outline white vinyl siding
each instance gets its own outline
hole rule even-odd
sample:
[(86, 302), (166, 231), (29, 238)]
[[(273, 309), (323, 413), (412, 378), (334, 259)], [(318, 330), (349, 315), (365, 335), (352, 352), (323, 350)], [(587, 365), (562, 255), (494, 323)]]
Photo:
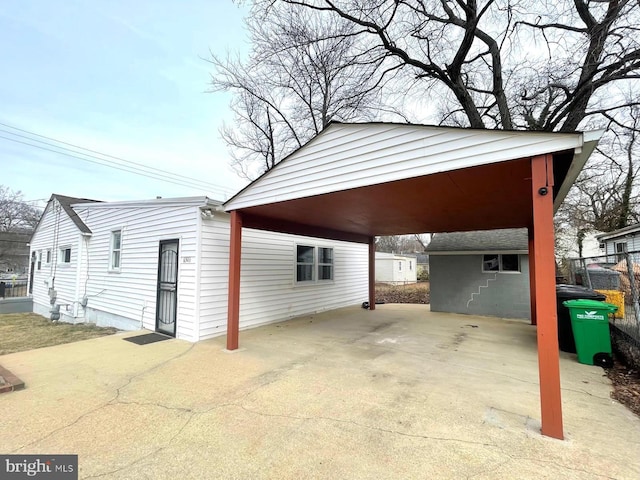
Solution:
[[(325, 240), (244, 228), (242, 232), (242, 248), (240, 310), (240, 329), (283, 320), (297, 316), (361, 303), (368, 299), (368, 245)], [(200, 316), (200, 338), (204, 339), (225, 333), (227, 321), (227, 298), (229, 254), (229, 220), (226, 214), (216, 214), (215, 221), (203, 221), (202, 228)], [(309, 288), (296, 286), (294, 269), (296, 264), (296, 245), (307, 245), (333, 249), (333, 281), (315, 283)]]
[[(87, 306), (92, 310), (90, 319), (104, 311), (128, 319), (150, 330), (155, 330), (159, 245), (160, 240), (179, 239), (177, 338), (196, 340), (194, 333), (195, 313), (195, 262), (183, 262), (185, 258), (193, 258), (196, 254), (196, 218), (198, 210), (195, 204), (177, 205), (120, 205), (116, 203), (74, 207), (80, 218), (90, 225), (92, 235), (89, 242), (88, 279), (80, 296), (88, 296)], [(119, 274), (111, 275), (113, 230), (121, 230), (123, 248), (121, 252)]]
[[(48, 288), (54, 282), (64, 321), (87, 321), (127, 328), (155, 329), (159, 241), (179, 239), (177, 337), (191, 342), (226, 333), (227, 316), (229, 251), (229, 215), (217, 212), (211, 218), (203, 219), (198, 208), (207, 200), (203, 197), (187, 203), (121, 202), (109, 204), (82, 204), (73, 207), (78, 216), (92, 231), (82, 235), (63, 210), (55, 228), (56, 212), (46, 211), (32, 242), (32, 250), (37, 253), (52, 247), (53, 257), (51, 265), (44, 265), (34, 276), (34, 298), (42, 313), (50, 309)], [(243, 229), (240, 324), (242, 329), (310, 313), (362, 303), (368, 296), (368, 245), (332, 241), (247, 229)], [(320, 249), (323, 262), (315, 263), (314, 270), (322, 267), (334, 280), (316, 282), (309, 288), (297, 286), (295, 281), (296, 249), (297, 244), (314, 246), (316, 254)], [(113, 231), (121, 230), (120, 269), (118, 274), (112, 274)], [(56, 257), (60, 245), (71, 247), (71, 262), (61, 267)], [(57, 233), (59, 240), (56, 246), (52, 243)]]
[[(76, 247), (81, 237), (81, 233), (56, 200), (48, 204), (31, 242), (31, 251), (37, 251), (38, 267), (35, 271), (33, 281), (33, 300), (40, 311), (50, 311), (49, 289), (54, 288), (56, 292), (56, 303), (66, 306), (60, 312), (72, 320), (72, 312), (78, 299), (76, 290), (78, 263), (78, 251)], [(69, 262), (65, 263), (60, 256), (63, 250), (70, 248)], [(42, 256), (50, 249), (51, 251), (51, 263), (42, 263)]]
[(391, 124), (333, 124), (306, 145), (295, 152), (225, 205), (227, 211), (236, 209), (345, 190), (474, 166), (528, 157), (549, 152), (566, 150), (582, 147), (582, 135), (535, 132), (493, 131)]

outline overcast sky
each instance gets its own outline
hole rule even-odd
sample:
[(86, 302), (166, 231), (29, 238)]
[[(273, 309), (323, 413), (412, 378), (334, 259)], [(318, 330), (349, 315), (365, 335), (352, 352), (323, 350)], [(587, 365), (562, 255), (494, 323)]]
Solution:
[[(229, 96), (223, 93), (206, 93), (211, 66), (203, 60), (210, 52), (223, 53), (229, 49), (246, 52), (248, 48), (242, 20), (247, 11), (227, 0), (190, 0), (186, 2), (163, 0), (68, 0), (56, 2), (48, 0), (3, 0), (0, 9), (0, 124), (0, 157), (0, 184), (22, 191), (28, 200), (47, 198), (53, 193), (103, 200), (119, 200), (201, 195), (223, 200), (246, 184), (228, 167), (228, 154), (218, 132), (223, 120), (230, 121)], [(9, 127), (17, 128), (159, 169), (209, 182), (215, 186), (201, 188), (181, 186), (105, 167), (50, 151), (54, 142)], [(171, 176), (174, 181), (182, 181), (181, 177)]]

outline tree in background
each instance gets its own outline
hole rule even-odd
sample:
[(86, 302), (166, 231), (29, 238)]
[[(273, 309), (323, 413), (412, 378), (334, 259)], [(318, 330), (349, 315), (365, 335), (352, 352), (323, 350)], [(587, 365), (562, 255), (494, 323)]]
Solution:
[(404, 235), (384, 236), (376, 237), (376, 251), (390, 253), (411, 253), (424, 252), (430, 240), (430, 234), (413, 234), (411, 235)]
[(402, 119), (393, 108), (386, 108), (382, 100), (382, 87), (393, 78), (398, 67), (383, 68), (384, 56), (372, 55), (359, 39), (355, 26), (338, 18), (323, 18), (316, 12), (304, 10), (284, 4), (258, 4), (254, 4), (246, 23), (251, 36), (252, 50), (246, 62), (236, 57), (221, 58), (212, 53), (210, 60), (216, 71), (211, 77), (211, 91), (231, 91), (234, 95), (231, 106), (235, 115), (234, 124), (223, 126), (221, 133), (232, 154), (232, 165), (241, 176), (252, 179), (269, 169), (289, 153), (300, 147), (318, 133), (332, 121), (370, 120), (384, 113)]
[[(589, 0), (559, 0), (555, 2), (542, 2), (535, 0), (399, 0), (390, 1), (334, 0), (281, 0), (304, 10), (323, 13), (327, 19), (340, 18), (355, 26), (354, 34), (370, 45), (369, 54), (376, 59), (384, 57), (405, 74), (413, 98), (426, 94), (435, 101), (440, 98), (441, 123), (483, 128), (526, 128), (535, 130), (572, 132), (591, 118), (614, 112), (627, 104), (625, 96), (611, 93), (614, 85), (631, 85), (640, 72), (640, 46), (638, 39), (640, 4), (634, 0), (593, 1)], [(273, 0), (258, 0), (264, 5), (279, 3)]]
[(39, 209), (25, 202), (23, 194), (19, 191), (15, 191), (6, 186), (0, 185), (0, 232), (12, 232), (24, 230), (32, 231), (38, 223), (41, 213)]
[(41, 213), (39, 209), (30, 205), (24, 201), (24, 197), (20, 191), (14, 191), (7, 187), (0, 185), (0, 273), (7, 272), (19, 272), (27, 269), (29, 250), (28, 243), (32, 233), (39, 220)]
[(623, 228), (631, 224), (640, 222), (640, 199), (638, 191), (640, 176), (640, 105), (631, 105), (610, 118), (611, 122), (610, 127), (600, 144), (588, 168), (583, 171), (561, 207), (556, 217), (556, 231), (569, 230), (575, 232), (575, 242), (578, 246), (579, 255), (582, 256), (582, 243), (586, 235), (591, 232), (607, 232)]

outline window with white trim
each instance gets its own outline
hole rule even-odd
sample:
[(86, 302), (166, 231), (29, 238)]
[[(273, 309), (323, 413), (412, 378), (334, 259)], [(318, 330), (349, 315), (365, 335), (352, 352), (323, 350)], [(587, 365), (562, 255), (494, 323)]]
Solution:
[(61, 264), (67, 264), (71, 263), (71, 247), (63, 247), (59, 249), (58, 263)]
[(331, 281), (334, 277), (334, 261), (333, 248), (299, 244), (296, 247), (296, 266), (295, 281), (298, 283), (310, 283), (322, 281)]
[(37, 253), (37, 270), (40, 271), (42, 266), (42, 252), (40, 249)]
[(517, 254), (485, 254), (483, 257), (482, 270), (484, 273), (501, 272), (520, 272), (520, 256)]
[(50, 264), (51, 263), (51, 259), (52, 255), (51, 249), (47, 249), (46, 254), (46, 258), (45, 262), (46, 264)]
[(121, 242), (122, 238), (121, 234), (121, 230), (116, 230), (111, 232), (110, 251), (110, 259), (109, 266), (110, 270), (119, 270), (121, 262)]

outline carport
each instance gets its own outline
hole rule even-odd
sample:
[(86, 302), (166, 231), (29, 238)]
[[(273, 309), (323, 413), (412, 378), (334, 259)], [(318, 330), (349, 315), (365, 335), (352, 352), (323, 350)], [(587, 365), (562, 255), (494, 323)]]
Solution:
[(602, 132), (568, 133), (480, 130), (405, 124), (372, 123), (356, 124), (332, 123), (318, 135), (225, 203), (225, 210), (231, 213), (231, 223), (227, 350), (238, 349), (241, 248), (242, 227), (363, 243), (369, 245), (369, 301), (371, 309), (375, 309), (375, 236), (431, 232), (445, 232), (527, 227), (529, 232), (530, 278), (532, 323), (537, 324), (537, 334), (542, 434), (562, 440), (563, 434), (556, 315), (553, 216), (593, 150)]

